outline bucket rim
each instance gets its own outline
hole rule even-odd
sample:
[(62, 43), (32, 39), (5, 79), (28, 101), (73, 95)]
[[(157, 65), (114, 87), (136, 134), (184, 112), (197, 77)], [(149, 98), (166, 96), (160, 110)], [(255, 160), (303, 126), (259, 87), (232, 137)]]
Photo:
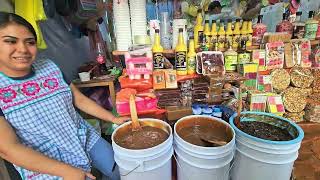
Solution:
[[(271, 117), (275, 117), (287, 122), (295, 128), (296, 128), (299, 134), (295, 139), (287, 141), (276, 141), (268, 140), (256, 137), (248, 134), (239, 129), (234, 123), (235, 118), (237, 115), (237, 113), (235, 113), (230, 117), (229, 122), (231, 126), (235, 131), (241, 135), (251, 139), (258, 142), (263, 142), (263, 143), (279, 145), (294, 144), (301, 142), (304, 137), (304, 132), (300, 126), (299, 126), (295, 123), (283, 117), (279, 116), (269, 113), (262, 112), (258, 112), (258, 114), (263, 115), (269, 116)], [(247, 111), (243, 112), (240, 113), (242, 114), (257, 114), (257, 112)]]
[[(184, 117), (183, 117), (178, 120), (174, 125), (173, 132), (174, 137), (180, 140), (182, 140), (182, 142), (187, 144), (193, 148), (199, 148), (205, 150), (217, 150), (223, 148), (224, 148), (235, 145), (236, 133), (232, 126), (230, 126), (230, 124), (223, 120), (219, 118), (214, 117), (207, 115), (189, 115)], [(231, 129), (231, 130), (233, 134), (232, 139), (226, 144), (222, 146), (212, 147), (208, 147), (200, 146), (190, 143), (186, 141), (182, 138), (180, 137), (176, 131), (176, 127), (178, 123), (184, 120), (185, 119), (190, 118), (193, 117), (204, 117), (212, 119), (212, 120), (216, 120), (224, 124)]]
[[(124, 126), (131, 123), (131, 121), (127, 122), (124, 123), (117, 127), (113, 133), (112, 132), (111, 138), (113, 145), (118, 146), (116, 147), (122, 151), (133, 152), (141, 152), (143, 150), (147, 151), (151, 151), (155, 149), (159, 148), (159, 146), (167, 146), (164, 144), (173, 144), (172, 143), (173, 142), (173, 131), (170, 125), (166, 122), (159, 119), (151, 118), (140, 118), (139, 121), (143, 121), (147, 120), (156, 121), (164, 124), (169, 127), (169, 135), (167, 139), (163, 142), (155, 146), (149, 148), (143, 149), (131, 149), (125, 148), (119, 145), (114, 141), (114, 137), (117, 131), (117, 129), (119, 129)], [(169, 143), (169, 141), (172, 141), (171, 143)]]

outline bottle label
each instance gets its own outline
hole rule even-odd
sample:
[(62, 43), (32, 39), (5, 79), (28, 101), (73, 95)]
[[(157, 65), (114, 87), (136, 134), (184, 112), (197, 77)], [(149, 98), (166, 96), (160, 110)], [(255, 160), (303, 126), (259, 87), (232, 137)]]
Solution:
[(202, 43), (205, 37), (203, 31), (198, 31), (198, 41), (197, 45), (200, 46), (201, 46)]
[(192, 56), (193, 57), (188, 57), (187, 69), (188, 73), (189, 74), (193, 74), (195, 72), (196, 68), (196, 57)]
[(251, 46), (252, 44), (252, 36), (253, 35), (249, 34), (247, 36), (246, 46)]
[(232, 44), (232, 36), (231, 35), (227, 35), (226, 38), (226, 45), (225, 43), (226, 47), (227, 49), (228, 47), (227, 48), (228, 44), (228, 43)]
[(154, 53), (153, 54), (153, 65), (154, 69), (162, 69), (164, 68), (164, 64), (163, 55), (162, 53), (156, 53), (158, 52)]
[(187, 66), (186, 57), (186, 52), (184, 51), (179, 51), (175, 53), (176, 67), (177, 70), (186, 70)]
[(211, 43), (211, 37), (208, 35), (206, 35), (205, 38), (205, 40), (207, 48), (209, 48)]
[(240, 53), (242, 54), (238, 54), (238, 63), (241, 64), (245, 64), (250, 62), (250, 54), (248, 53)]
[(226, 71), (236, 71), (237, 63), (237, 55), (225, 55), (225, 67)]
[(305, 29), (306, 29), (305, 35), (304, 38), (311, 39), (315, 39), (318, 27), (318, 24), (317, 23), (313, 23), (311, 24), (307, 24)]
[(240, 35), (234, 35), (232, 41), (232, 42), (234, 48), (238, 48), (240, 40)]
[(226, 37), (223, 35), (222, 35), (218, 37), (218, 47), (220, 48), (224, 48), (225, 40), (226, 42)]
[(293, 39), (302, 39), (304, 35), (305, 31), (305, 26), (294, 26), (293, 33)]

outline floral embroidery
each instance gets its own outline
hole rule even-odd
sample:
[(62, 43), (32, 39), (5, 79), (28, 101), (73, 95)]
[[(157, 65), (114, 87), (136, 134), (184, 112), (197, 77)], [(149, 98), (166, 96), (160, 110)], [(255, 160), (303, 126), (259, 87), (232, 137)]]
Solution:
[(35, 82), (27, 82), (23, 84), (22, 83), (22, 87), (21, 91), (26, 95), (29, 96), (33, 96), (37, 94), (40, 90), (40, 89), (39, 85)]
[(43, 84), (43, 86), (50, 89), (54, 89), (58, 87), (58, 80), (55, 78), (49, 78), (51, 79), (46, 79)]
[(17, 95), (17, 94), (13, 89), (9, 89), (9, 88), (7, 89), (1, 89), (0, 92), (0, 98), (3, 102), (8, 103), (13, 101), (13, 99), (15, 99)]

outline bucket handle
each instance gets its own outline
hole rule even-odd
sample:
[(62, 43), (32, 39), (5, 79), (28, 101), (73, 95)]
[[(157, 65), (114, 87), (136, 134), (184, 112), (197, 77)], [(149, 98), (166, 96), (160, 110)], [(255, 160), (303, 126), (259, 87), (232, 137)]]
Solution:
[(127, 176), (135, 170), (141, 166), (143, 162), (139, 162), (136, 167), (129, 171), (128, 173), (124, 174), (120, 174), (120, 176)]
[[(182, 172), (183, 170), (183, 169), (180, 164), (176, 157), (175, 153), (173, 153), (173, 156), (177, 164), (181, 170)], [(188, 176), (186, 179), (189, 180)], [(183, 174), (186, 174), (184, 171)]]

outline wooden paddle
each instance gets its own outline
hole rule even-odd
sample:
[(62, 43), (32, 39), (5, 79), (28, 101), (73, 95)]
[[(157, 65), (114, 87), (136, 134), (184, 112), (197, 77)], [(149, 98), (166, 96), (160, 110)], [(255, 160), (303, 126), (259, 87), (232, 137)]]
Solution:
[(130, 97), (129, 101), (130, 107), (130, 111), (132, 123), (132, 129), (133, 131), (137, 131), (142, 130), (142, 126), (141, 128), (138, 118), (137, 112), (136, 110), (135, 95), (131, 94)]
[(211, 144), (213, 144), (221, 146), (225, 145), (228, 143), (226, 141), (222, 141), (214, 139), (210, 139), (204, 136), (200, 135), (200, 138), (201, 140)]
[(242, 84), (240, 84), (239, 89), (239, 93), (238, 95), (239, 99), (238, 103), (237, 116), (235, 118), (235, 124), (238, 128), (240, 125), (240, 117), (242, 109)]

